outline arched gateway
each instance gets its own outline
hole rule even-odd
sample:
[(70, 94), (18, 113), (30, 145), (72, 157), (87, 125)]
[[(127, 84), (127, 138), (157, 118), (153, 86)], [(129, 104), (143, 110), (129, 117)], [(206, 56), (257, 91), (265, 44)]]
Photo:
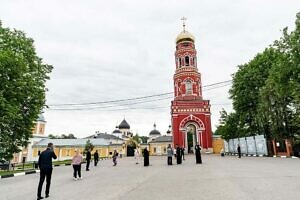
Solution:
[(183, 146), (189, 154), (194, 152), (194, 149), (197, 144), (201, 146), (203, 146), (203, 143), (202, 132), (205, 131), (205, 126), (203, 122), (198, 118), (192, 115), (189, 115), (189, 116), (183, 119), (180, 123), (179, 127), (179, 131), (181, 131), (181, 134), (183, 138)]
[(197, 64), (197, 53), (194, 42), (195, 40), (194, 36), (185, 30), (185, 23), (183, 23), (183, 31), (176, 37), (176, 47), (175, 56), (176, 68), (174, 76), (174, 99), (171, 106), (173, 137), (173, 141), (174, 145), (178, 144), (180, 147), (184, 147), (187, 152), (193, 152), (195, 145), (198, 144), (204, 149), (208, 151), (212, 151), (212, 140), (210, 112), (210, 105), (209, 100), (203, 100), (202, 93), (201, 75), (198, 71)]

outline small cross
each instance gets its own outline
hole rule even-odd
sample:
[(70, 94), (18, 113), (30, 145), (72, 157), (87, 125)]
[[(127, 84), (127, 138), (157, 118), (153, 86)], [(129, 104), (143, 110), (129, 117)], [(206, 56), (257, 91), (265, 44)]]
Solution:
[(183, 30), (185, 33), (185, 25), (186, 27), (185, 22), (187, 19), (186, 17), (182, 17), (181, 19), (183, 24)]

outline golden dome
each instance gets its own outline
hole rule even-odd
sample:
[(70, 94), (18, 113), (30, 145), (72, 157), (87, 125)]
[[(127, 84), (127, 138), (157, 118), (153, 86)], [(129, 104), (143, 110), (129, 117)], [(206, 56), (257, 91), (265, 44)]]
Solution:
[(193, 41), (194, 42), (195, 40), (194, 36), (190, 33), (184, 30), (185, 31), (183, 31), (178, 35), (176, 39), (176, 43), (177, 43), (183, 40)]

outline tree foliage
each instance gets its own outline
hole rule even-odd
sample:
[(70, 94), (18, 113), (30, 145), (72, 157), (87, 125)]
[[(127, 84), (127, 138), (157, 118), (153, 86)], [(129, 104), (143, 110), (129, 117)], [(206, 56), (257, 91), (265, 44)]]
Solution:
[(227, 141), (232, 138), (238, 137), (239, 134), (238, 127), (235, 123), (238, 121), (236, 113), (230, 113), (228, 114), (224, 109), (220, 112), (221, 118), (220, 116), (219, 124), (217, 128), (216, 134), (219, 135), (220, 135)]
[(94, 149), (94, 145), (92, 144), (90, 140), (87, 140), (85, 145), (85, 149), (84, 152), (85, 154), (88, 150), (92, 151)]
[(252, 60), (238, 67), (238, 71), (233, 76), (233, 84), (230, 90), (230, 96), (233, 102), (234, 113), (228, 114), (223, 110), (221, 114), (220, 124), (217, 129), (218, 134), (220, 134), (226, 139), (233, 138), (239, 136), (248, 136), (260, 134), (264, 134), (268, 138), (284, 139), (288, 138), (292, 138), (299, 134), (300, 130), (300, 14), (297, 14), (296, 25), (296, 29), (290, 33), (286, 27), (283, 31), (283, 36), (267, 48), (261, 53), (257, 54)]
[(19, 152), (21, 147), (27, 146), (28, 141), (32, 134), (32, 129), (39, 113), (41, 113), (45, 104), (45, 94), (46, 90), (45, 85), (47, 79), (49, 79), (49, 74), (52, 70), (52, 66), (43, 63), (41, 58), (36, 55), (33, 39), (29, 38), (22, 31), (6, 29), (0, 25), (0, 160), (5, 160), (9, 161), (13, 158), (13, 154)]
[(47, 136), (51, 139), (76, 139), (76, 136), (75, 138), (74, 134), (71, 133), (67, 135), (65, 134), (60, 135), (62, 136), (50, 134)]
[(140, 144), (141, 143), (141, 139), (139, 135), (136, 133), (137, 134), (133, 136), (132, 139), (138, 143), (136, 144)]
[(144, 136), (140, 136), (140, 138), (142, 142), (143, 143), (147, 143), (147, 142), (149, 138), (150, 137)]

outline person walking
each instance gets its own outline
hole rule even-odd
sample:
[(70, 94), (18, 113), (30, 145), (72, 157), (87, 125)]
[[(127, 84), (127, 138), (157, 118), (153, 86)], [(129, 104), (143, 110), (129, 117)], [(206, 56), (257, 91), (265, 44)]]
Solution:
[(138, 148), (136, 148), (134, 154), (136, 160), (136, 164), (139, 164), (139, 158), (140, 154)]
[(176, 148), (176, 159), (177, 157), (176, 161), (177, 159), (177, 164), (181, 164), (182, 162), (182, 158), (181, 151), (182, 151), (180, 147), (179, 147), (177, 143)]
[(122, 160), (123, 153), (123, 149), (122, 148), (119, 152), (119, 156)]
[(237, 148), (238, 154), (238, 158), (241, 158), (241, 149), (239, 143)]
[(172, 165), (172, 162), (173, 150), (170, 144), (169, 144), (167, 148), (167, 158), (168, 160), (167, 161), (168, 165)]
[(47, 148), (47, 149), (40, 153), (38, 161), (38, 165), (40, 170), (40, 178), (38, 186), (37, 196), (37, 200), (43, 199), (43, 197), (41, 195), (42, 187), (45, 179), (46, 177), (46, 183), (45, 198), (48, 198), (50, 189), (51, 179), (53, 167), (52, 166), (52, 158), (55, 159), (58, 157), (55, 154), (53, 146), (53, 143), (48, 143)]
[(146, 147), (143, 151), (144, 161), (144, 166), (149, 166), (149, 152)]
[(178, 157), (176, 155), (176, 148), (173, 149), (174, 157), (174, 158)]
[(221, 157), (224, 157), (225, 155), (223, 147), (220, 152)]
[(196, 164), (202, 164), (201, 151), (201, 147), (198, 145), (196, 145), (195, 148)]
[(98, 150), (96, 150), (94, 154), (94, 166), (97, 166), (98, 160), (99, 162), (99, 157)]
[(89, 148), (86, 153), (86, 171), (89, 171), (89, 167), (91, 158), (91, 153)]
[[(78, 150), (75, 150), (75, 154), (72, 159), (73, 173), (73, 178), (75, 181), (79, 179), (82, 179), (81, 172), (81, 165), (83, 158), (83, 157), (79, 152)], [(78, 173), (78, 177), (77, 179), (77, 175)]]
[(113, 156), (112, 155), (113, 161), (113, 166), (116, 166), (117, 164), (117, 160), (118, 154), (116, 149), (114, 149)]
[(184, 154), (185, 148), (181, 148), (182, 158), (184, 161), (185, 159)]

